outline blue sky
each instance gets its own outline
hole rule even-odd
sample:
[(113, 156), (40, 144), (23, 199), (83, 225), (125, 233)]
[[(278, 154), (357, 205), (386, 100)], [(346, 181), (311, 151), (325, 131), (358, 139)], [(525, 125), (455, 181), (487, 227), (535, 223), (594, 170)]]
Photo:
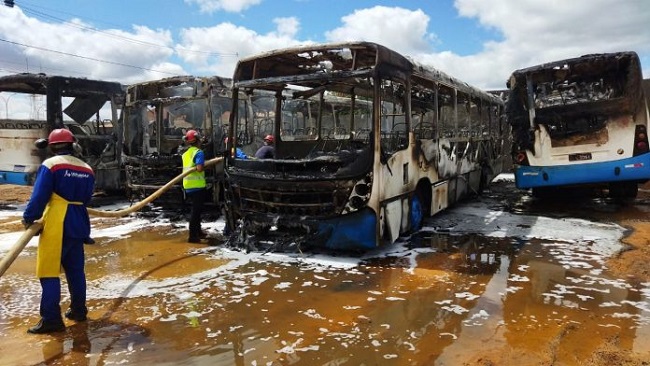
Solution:
[(381, 43), (427, 65), (484, 89), (503, 89), (510, 73), (516, 69), (550, 61), (592, 53), (632, 50), (641, 56), (645, 77), (650, 78), (650, 8), (646, 0), (420, 0), (384, 1), (346, 0), (95, 0), (15, 0), (15, 8), (0, 6), (0, 75), (30, 71), (118, 81), (128, 84), (182, 74), (231, 76), (238, 58), (278, 48), (316, 42), (363, 40)]

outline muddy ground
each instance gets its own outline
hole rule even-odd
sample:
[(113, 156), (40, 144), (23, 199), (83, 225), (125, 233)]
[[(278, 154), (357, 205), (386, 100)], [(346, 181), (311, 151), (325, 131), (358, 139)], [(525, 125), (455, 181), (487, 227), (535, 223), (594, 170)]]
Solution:
[[(630, 212), (608, 212), (605, 216), (611, 215), (611, 219), (616, 221), (623, 226), (630, 228), (629, 235), (623, 240), (629, 247), (614, 257), (609, 259), (607, 264), (609, 268), (615, 275), (626, 277), (633, 281), (650, 282), (650, 214), (640, 209)], [(20, 186), (7, 184), (0, 184), (0, 209), (17, 205), (28, 202), (31, 192), (31, 187)], [(644, 205), (650, 203), (650, 183), (641, 186), (636, 203)], [(571, 207), (571, 203), (566, 203)]]
[[(27, 327), (38, 321), (38, 284), (33, 275), (33, 247), (28, 247), (0, 281), (1, 300), (0, 329), (0, 365), (214, 364), (219, 365), (582, 365), (650, 365), (650, 189), (643, 186), (635, 202), (617, 203), (601, 198), (570, 196), (548, 202), (532, 200), (527, 193), (515, 190), (512, 182), (500, 181), (492, 186), (484, 203), (492, 217), (472, 216), (474, 207), (455, 216), (445, 214), (428, 222), (423, 232), (392, 252), (371, 254), (360, 262), (333, 254), (300, 257), (295, 261), (262, 253), (241, 256), (212, 247), (184, 243), (186, 223), (181, 221), (158, 225), (144, 223), (132, 229), (128, 220), (93, 220), (98, 245), (87, 247), (90, 322), (78, 324), (66, 321), (69, 329), (62, 335), (38, 336), (24, 334)], [(439, 233), (463, 227), (463, 221), (496, 221), (495, 227), (512, 226), (505, 237), (491, 238), (468, 231), (453, 237)], [(0, 210), (11, 211), (28, 199), (30, 188), (0, 184)], [(611, 244), (609, 235), (619, 225), (626, 229), (624, 237), (611, 236), (624, 245), (616, 250), (590, 248), (594, 241)], [(20, 230), (19, 215), (0, 218), (0, 234)], [(535, 227), (556, 232), (567, 241), (533, 233)], [(514, 222), (503, 220), (503, 212), (526, 219)], [(586, 240), (574, 239), (574, 231), (585, 230)], [(211, 227), (212, 237), (218, 237), (221, 226)], [(531, 231), (524, 235), (514, 229)]]

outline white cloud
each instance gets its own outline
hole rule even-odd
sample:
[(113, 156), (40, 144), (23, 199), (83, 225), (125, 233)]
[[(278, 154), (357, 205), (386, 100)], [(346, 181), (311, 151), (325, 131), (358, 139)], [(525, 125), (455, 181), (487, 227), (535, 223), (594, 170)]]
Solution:
[(293, 18), (279, 18), (274, 20), (278, 28), (266, 34), (259, 34), (252, 30), (229, 23), (222, 23), (216, 26), (208, 28), (191, 28), (183, 29), (180, 35), (181, 41), (177, 49), (187, 49), (202, 50), (222, 54), (219, 58), (204, 53), (184, 53), (179, 50), (179, 55), (187, 62), (192, 64), (206, 75), (217, 75), (231, 78), (238, 59), (269, 50), (293, 46), (307, 43), (298, 41), (294, 38), (299, 26), (297, 19)]
[[(342, 26), (325, 33), (327, 41), (342, 41), (363, 40), (377, 42), (411, 57), (419, 62), (436, 68), (448, 74), (478, 87), (489, 89), (503, 89), (510, 73), (516, 69), (546, 62), (593, 53), (636, 50), (645, 66), (650, 63), (650, 9), (646, 0), (574, 0), (569, 2), (561, 0), (506, 0), (487, 2), (483, 0), (454, 0), (460, 16), (475, 19), (481, 25), (501, 35), (502, 39), (486, 40), (478, 53), (464, 56), (449, 50), (432, 50), (437, 38), (429, 29), (429, 16), (421, 10), (412, 10), (379, 6), (358, 10), (342, 18)], [(647, 78), (650, 70), (643, 70)]]
[[(42, 72), (50, 74), (68, 75), (93, 79), (124, 81), (143, 80), (142, 77), (159, 78), (171, 75), (164, 72), (183, 73), (181, 65), (172, 65), (164, 61), (173, 54), (173, 42), (170, 30), (155, 30), (140, 26), (134, 26), (131, 32), (113, 29), (95, 31), (93, 27), (78, 20), (58, 24), (42, 22), (38, 19), (27, 17), (18, 7), (12, 8), (0, 7), (0, 16), (4, 19), (0, 24), (0, 38), (12, 40), (9, 46), (3, 44), (2, 60), (8, 57), (16, 60), (16, 71)], [(8, 47), (7, 54), (3, 49)]]
[(505, 88), (505, 81), (511, 72), (517, 69), (560, 59), (580, 56), (584, 54), (623, 51), (636, 51), (643, 60), (649, 61), (650, 43), (650, 8), (646, 0), (575, 0), (571, 1), (553, 0), (544, 1), (536, 0), (504, 0), (496, 2), (486, 2), (482, 0), (455, 0), (455, 4), (461, 16), (475, 18), (484, 26), (497, 30), (505, 38), (501, 41), (487, 41), (480, 53), (464, 57), (448, 52), (425, 55), (425, 60), (452, 74), (478, 86), (486, 88)]
[(194, 3), (198, 5), (201, 12), (206, 13), (212, 13), (216, 11), (221, 10), (228, 12), (238, 13), (260, 3), (262, 0), (185, 0), (185, 3), (191, 4)]
[(427, 29), (430, 17), (421, 10), (412, 10), (396, 7), (376, 6), (372, 8), (358, 10), (342, 18), (343, 25), (325, 34), (327, 40), (336, 42), (361, 40), (366, 41), (376, 42), (400, 52), (410, 54), (430, 51), (430, 41), (434, 39), (434, 35), (427, 33)]
[(277, 25), (277, 32), (279, 36), (287, 37), (291, 38), (295, 37), (298, 32), (300, 25), (298, 19), (294, 17), (289, 17), (285, 18), (277, 18), (272, 21)]
[[(480, 51), (469, 55), (462, 55), (452, 49), (435, 49), (451, 42), (438, 42), (435, 32), (441, 23), (431, 23), (431, 13), (436, 7), (422, 3), (425, 10), (380, 6), (356, 10), (340, 18), (339, 26), (322, 33), (325, 40), (334, 42), (360, 40), (377, 42), (478, 87), (488, 89), (503, 88), (510, 73), (516, 69), (550, 61), (592, 53), (632, 50), (638, 52), (646, 69), (644, 75), (648, 76), (650, 61), (650, 10), (646, 0), (506, 0), (487, 2), (483, 0), (455, 0), (458, 16), (468, 18), (489, 29), (500, 38), (484, 40)], [(157, 79), (175, 74), (217, 75), (231, 77), (238, 59), (269, 50), (311, 43), (309, 39), (299, 39), (301, 27), (299, 16), (274, 18), (274, 30), (263, 33), (229, 22), (222, 22), (210, 27), (185, 28), (179, 31), (135, 26), (129, 31), (111, 29), (98, 32), (86, 29), (89, 25), (75, 19), (74, 25), (46, 23), (27, 16), (17, 7), (12, 9), (0, 6), (0, 38), (32, 46), (31, 48), (0, 42), (1, 73), (23, 72), (27, 63), (31, 71), (131, 82)], [(185, 0), (186, 3), (196, 4), (204, 11), (241, 11), (258, 4), (262, 0)], [(139, 67), (127, 67), (54, 53), (32, 47), (46, 48), (99, 60), (106, 60)]]

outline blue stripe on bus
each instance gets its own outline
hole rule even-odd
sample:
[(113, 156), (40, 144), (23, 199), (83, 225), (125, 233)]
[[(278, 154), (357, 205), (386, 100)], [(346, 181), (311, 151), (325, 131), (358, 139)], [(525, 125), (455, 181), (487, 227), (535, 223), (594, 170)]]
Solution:
[(0, 184), (5, 184), (26, 185), (30, 185), (31, 181), (30, 176), (35, 173), (14, 172), (0, 171)]
[(650, 179), (650, 154), (645, 154), (634, 157), (610, 162), (589, 163), (570, 165), (548, 166), (539, 167), (529, 166), (515, 166), (515, 181), (517, 188), (523, 189), (536, 187), (607, 183), (617, 181), (640, 180), (646, 180)]
[(319, 223), (317, 235), (326, 237), (325, 247), (330, 249), (347, 250), (366, 250), (378, 247), (377, 246), (375, 234), (376, 230), (376, 216), (373, 211), (369, 209), (365, 209), (354, 213), (330, 219), (324, 220)]

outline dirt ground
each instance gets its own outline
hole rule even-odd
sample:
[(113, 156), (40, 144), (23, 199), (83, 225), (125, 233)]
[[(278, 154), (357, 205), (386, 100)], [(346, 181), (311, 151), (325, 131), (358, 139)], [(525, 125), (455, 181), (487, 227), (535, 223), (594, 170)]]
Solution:
[[(623, 241), (630, 246), (629, 250), (622, 252), (616, 257), (609, 260), (607, 264), (612, 273), (622, 277), (627, 277), (632, 281), (646, 282), (650, 281), (650, 213), (639, 210), (639, 215), (632, 217), (626, 217), (621, 219), (618, 223), (623, 226), (631, 229), (629, 234)], [(637, 200), (646, 203), (650, 200), (650, 182), (641, 186)]]
[[(650, 215), (637, 217), (627, 218), (621, 218), (619, 224), (631, 228), (631, 233), (624, 239), (625, 243), (630, 245), (629, 249), (621, 253), (616, 257), (609, 260), (608, 265), (613, 274), (623, 277), (626, 277), (633, 281), (646, 282), (650, 281)], [(7, 184), (0, 184), (0, 208), (4, 208), (22, 204), (28, 202), (31, 192), (31, 187), (20, 186)], [(646, 195), (650, 200), (650, 182), (640, 188), (639, 198), (643, 199)]]
[(22, 186), (7, 184), (0, 184), (0, 206), (13, 205), (28, 202), (31, 192), (31, 187)]
[[(650, 281), (650, 184), (641, 187), (636, 203), (639, 208), (632, 214), (623, 215), (617, 212), (612, 212), (605, 218), (630, 229), (629, 233), (623, 241), (630, 247), (606, 263), (612, 274), (627, 279), (631, 282), (641, 283)], [(601, 346), (580, 362), (581, 365), (597, 366), (614, 365), (650, 365), (648, 360), (639, 355), (631, 353), (620, 346), (620, 340), (614, 337), (603, 340)], [(513, 349), (508, 346), (503, 346), (471, 356), (461, 364), (469, 366), (504, 365), (520, 364), (525, 365), (532, 365), (530, 355), (520, 349)], [(7, 185), (0, 184), (0, 209), (11, 209), (27, 202), (31, 193), (31, 187)], [(568, 328), (558, 334), (557, 343), (561, 342), (563, 337), (568, 340), (576, 330)], [(554, 361), (554, 356), (550, 353), (543, 364), (559, 364)], [(20, 222), (14, 222), (4, 229), (9, 229), (20, 226)]]

